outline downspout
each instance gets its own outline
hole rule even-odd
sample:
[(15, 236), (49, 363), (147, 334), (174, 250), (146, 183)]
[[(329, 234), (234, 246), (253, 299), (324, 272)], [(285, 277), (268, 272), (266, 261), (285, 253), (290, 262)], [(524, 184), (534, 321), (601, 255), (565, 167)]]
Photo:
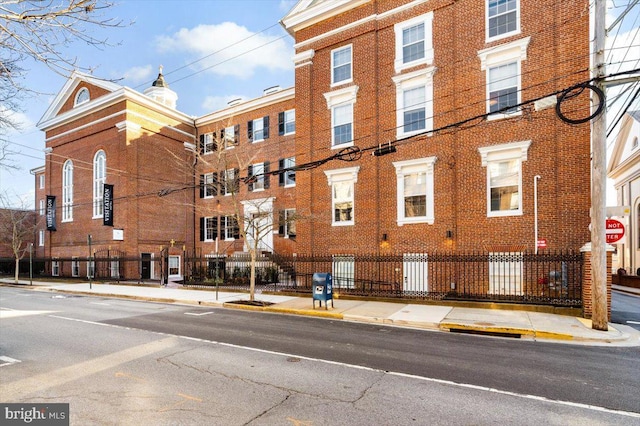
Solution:
[(534, 243), (535, 249), (534, 251), (537, 256), (538, 253), (538, 199), (537, 186), (537, 182), (541, 177), (539, 174), (534, 177)]

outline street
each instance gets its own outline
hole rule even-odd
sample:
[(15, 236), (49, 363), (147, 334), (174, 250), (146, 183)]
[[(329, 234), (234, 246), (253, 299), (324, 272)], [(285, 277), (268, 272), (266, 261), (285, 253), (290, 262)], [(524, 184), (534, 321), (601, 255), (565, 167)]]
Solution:
[(611, 322), (626, 325), (640, 330), (640, 296), (633, 295), (618, 291), (612, 291), (612, 300), (611, 305), (612, 315)]
[(0, 402), (70, 402), (71, 424), (200, 424), (233, 425), (506, 424), (640, 424), (640, 349), (569, 345), (447, 333), (258, 312), (67, 295), (0, 287)]

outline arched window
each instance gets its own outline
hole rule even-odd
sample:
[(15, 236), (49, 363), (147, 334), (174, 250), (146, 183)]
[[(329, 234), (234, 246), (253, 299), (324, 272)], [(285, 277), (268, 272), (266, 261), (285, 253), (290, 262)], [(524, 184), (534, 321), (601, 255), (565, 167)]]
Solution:
[(81, 88), (77, 93), (75, 99), (74, 106), (77, 106), (87, 102), (90, 100), (90, 94), (87, 88)]
[(104, 185), (106, 178), (106, 155), (104, 151), (100, 150), (95, 154), (93, 164), (93, 217), (96, 218), (103, 217), (103, 197)]
[(62, 222), (73, 221), (73, 163), (71, 160), (67, 160), (63, 165), (62, 182)]

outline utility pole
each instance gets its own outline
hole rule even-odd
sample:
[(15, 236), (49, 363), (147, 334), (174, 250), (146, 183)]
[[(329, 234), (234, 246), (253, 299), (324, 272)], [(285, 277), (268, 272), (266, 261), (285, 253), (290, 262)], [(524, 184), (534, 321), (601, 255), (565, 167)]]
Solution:
[[(592, 328), (598, 330), (608, 330), (607, 278), (606, 245), (605, 229), (606, 189), (606, 115), (604, 110), (600, 115), (594, 118), (591, 125), (592, 170), (591, 175), (591, 239), (592, 245), (591, 268), (592, 302)], [(605, 48), (606, 26), (605, 20), (606, 14), (605, 0), (594, 0), (594, 33), (593, 70), (594, 84), (605, 93), (605, 99), (599, 99), (598, 102), (606, 102), (606, 88), (603, 80), (605, 75)], [(592, 108), (597, 108), (597, 103), (593, 103)]]

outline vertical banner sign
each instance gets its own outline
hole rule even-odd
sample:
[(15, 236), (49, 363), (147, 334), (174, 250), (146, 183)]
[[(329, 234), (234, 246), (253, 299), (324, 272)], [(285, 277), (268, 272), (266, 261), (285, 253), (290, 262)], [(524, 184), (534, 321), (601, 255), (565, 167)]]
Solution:
[(52, 231), (56, 231), (56, 196), (46, 195), (46, 224), (47, 230)]
[(113, 185), (108, 184), (104, 184), (103, 193), (103, 225), (108, 226), (113, 226)]

